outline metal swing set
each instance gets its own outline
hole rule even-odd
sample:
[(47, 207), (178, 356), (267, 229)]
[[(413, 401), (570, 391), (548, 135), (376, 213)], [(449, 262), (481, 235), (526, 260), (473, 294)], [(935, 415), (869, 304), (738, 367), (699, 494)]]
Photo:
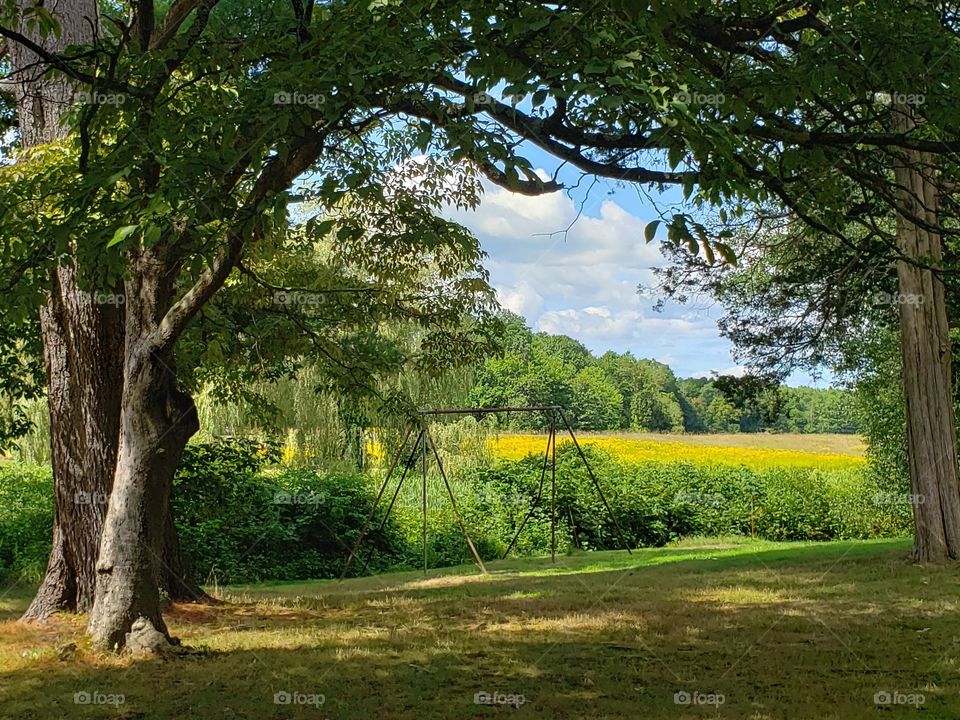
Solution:
[[(444, 408), (419, 410), (415, 419), (406, 427), (402, 442), (393, 457), (384, 481), (343, 566), (340, 579), (344, 579), (370, 529), (371, 524), (405, 452), (410, 437), (417, 431), (416, 439), (402, 468), (398, 482), (377, 531), (382, 532), (398, 498), (404, 482), (416, 464), (419, 452), (421, 471), (421, 501), (423, 556), (423, 571), (427, 572), (427, 484), (428, 456), (431, 451), (449, 498), (453, 512), (477, 566), (486, 575), (487, 570), (469, 534), (459, 511), (454, 491), (447, 477), (435, 442), (429, 430), (429, 417), (449, 415), (471, 415), (479, 420), (485, 415), (499, 413), (540, 412), (548, 414), (550, 425), (537, 493), (529, 510), (517, 530), (502, 558), (507, 557), (517, 542), (525, 526), (542, 500), (548, 464), (550, 468), (551, 508), (551, 561), (556, 562), (556, 527), (557, 523), (556, 504), (556, 437), (559, 418), (567, 431), (583, 463), (589, 477), (613, 522), (622, 547), (631, 552), (616, 516), (613, 512), (561, 406), (544, 406), (477, 408)], [(366, 567), (372, 552), (372, 548), (363, 563)]]

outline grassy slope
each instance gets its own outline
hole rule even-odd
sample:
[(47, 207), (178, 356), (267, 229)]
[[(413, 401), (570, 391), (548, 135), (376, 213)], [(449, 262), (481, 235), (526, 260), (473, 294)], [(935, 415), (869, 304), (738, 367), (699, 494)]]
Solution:
[[(555, 567), (546, 558), (493, 562), (487, 578), (463, 567), (430, 574), (404, 573), (337, 583), (330, 581), (223, 589), (236, 604), (220, 607), (177, 605), (169, 615), (172, 628), (188, 644), (208, 648), (207, 656), (163, 664), (95, 656), (82, 648), (75, 657), (58, 661), (55, 647), (80, 637), (81, 621), (62, 617), (46, 628), (27, 628), (10, 621), (26, 605), (27, 592), (0, 601), (0, 718), (118, 717), (171, 718), (474, 718), (506, 714), (532, 718), (791, 718), (960, 718), (960, 612), (960, 572), (953, 568), (921, 568), (907, 563), (904, 541), (815, 544), (787, 544), (725, 539), (690, 541), (669, 548), (560, 557)], [(474, 705), (474, 693), (485, 690), (525, 695), (526, 703), (518, 709)], [(872, 697), (880, 690), (925, 694), (925, 705), (876, 708)], [(324, 707), (274, 705), (273, 693), (282, 690), (325, 694)], [(724, 693), (726, 702), (718, 708), (675, 705), (674, 692)], [(73, 693), (84, 690), (126, 695), (119, 708), (73, 704)]]

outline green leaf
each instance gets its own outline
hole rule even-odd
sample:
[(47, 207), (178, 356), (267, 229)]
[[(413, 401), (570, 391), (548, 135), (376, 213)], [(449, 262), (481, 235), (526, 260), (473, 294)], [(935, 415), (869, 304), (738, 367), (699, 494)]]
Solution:
[(111, 240), (107, 243), (106, 247), (109, 248), (114, 246), (126, 239), (129, 235), (139, 228), (139, 225), (128, 225), (119, 227), (115, 232)]
[(703, 241), (703, 247), (705, 256), (709, 264), (712, 265), (715, 263), (715, 254), (711, 245), (707, 241)]
[(724, 260), (727, 263), (735, 267), (737, 266), (737, 259), (736, 254), (732, 248), (725, 243), (715, 241), (714, 246)]
[(157, 225), (150, 224), (144, 231), (144, 244), (147, 246), (153, 246), (160, 240), (161, 234), (161, 228)]
[(335, 223), (334, 219), (325, 219), (314, 222), (310, 227), (310, 231), (313, 236), (317, 238), (322, 238), (329, 234), (334, 227)]
[(671, 146), (668, 151), (668, 163), (672, 169), (675, 169), (682, 161), (685, 155), (685, 148), (678, 146)]
[(644, 238), (647, 243), (651, 242), (654, 238), (657, 230), (661, 222), (660, 220), (656, 220), (649, 223), (645, 226), (644, 233)]

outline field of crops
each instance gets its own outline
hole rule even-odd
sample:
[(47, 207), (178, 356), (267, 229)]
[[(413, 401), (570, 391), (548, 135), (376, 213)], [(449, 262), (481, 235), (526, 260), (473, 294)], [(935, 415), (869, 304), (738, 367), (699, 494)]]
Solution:
[[(825, 452), (767, 447), (747, 447), (732, 445), (739, 439), (737, 435), (722, 435), (722, 445), (720, 436), (694, 436), (702, 440), (696, 443), (665, 438), (657, 439), (602, 435), (585, 435), (578, 438), (581, 443), (601, 448), (628, 462), (689, 462), (705, 465), (743, 466), (757, 470), (780, 468), (805, 468), (827, 470), (840, 470), (860, 468), (866, 463), (863, 456), (844, 448), (848, 452)], [(542, 454), (546, 446), (545, 435), (518, 434), (505, 435), (489, 441), (493, 455), (509, 459), (519, 459), (532, 454)], [(718, 445), (699, 444), (717, 437)], [(570, 440), (558, 438), (558, 448)], [(756, 439), (751, 436), (744, 437), (756, 446)], [(790, 440), (804, 437), (793, 435)], [(811, 442), (813, 448), (820, 444)]]

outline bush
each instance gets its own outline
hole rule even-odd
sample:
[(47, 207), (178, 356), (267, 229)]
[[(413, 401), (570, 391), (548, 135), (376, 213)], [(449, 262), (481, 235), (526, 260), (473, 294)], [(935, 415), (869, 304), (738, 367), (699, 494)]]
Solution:
[(53, 514), (53, 498), (52, 477), (49, 469), (33, 465), (0, 464), (0, 578), (6, 581), (18, 579), (39, 582), (44, 573), (51, 549)]
[[(337, 575), (375, 499), (368, 476), (343, 474), (322, 476), (311, 470), (263, 471), (263, 465), (276, 459), (276, 447), (243, 440), (191, 444), (186, 451), (175, 481), (175, 517), (186, 566), (197, 580), (231, 583), (330, 577)], [(395, 523), (391, 523), (378, 534), (376, 521), (365, 543), (365, 550), (372, 548), (371, 569), (382, 569), (397, 562), (402, 554)], [(354, 573), (363, 569), (363, 552), (354, 565)]]
[[(584, 447), (585, 455), (630, 546), (660, 546), (680, 536), (736, 534), (753, 535), (770, 540), (830, 540), (902, 535), (910, 532), (910, 518), (903, 505), (891, 501), (864, 471), (855, 469), (825, 471), (799, 468), (765, 470), (684, 462), (655, 462), (623, 463), (611, 454), (594, 447)], [(563, 542), (593, 549), (613, 549), (621, 547), (614, 522), (574, 448), (561, 447), (557, 459), (557, 509)], [(466, 484), (484, 483), (505, 496), (518, 489), (524, 497), (533, 497), (543, 460), (532, 456), (519, 461), (501, 461), (493, 470), (477, 470)], [(488, 504), (484, 528), (513, 529), (512, 519), (500, 504)], [(549, 483), (536, 516), (549, 545)], [(542, 542), (522, 549), (535, 552), (544, 550)]]

